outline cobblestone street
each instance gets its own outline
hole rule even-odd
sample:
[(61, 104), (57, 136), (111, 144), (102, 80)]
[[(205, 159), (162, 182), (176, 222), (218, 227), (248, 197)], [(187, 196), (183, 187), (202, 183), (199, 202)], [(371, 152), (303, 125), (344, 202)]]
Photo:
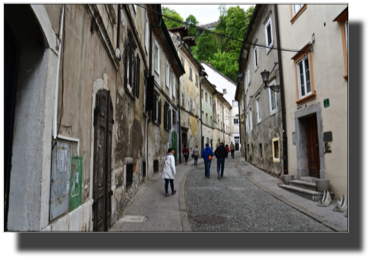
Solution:
[[(185, 186), (185, 199), (188, 217), (192, 232), (265, 232), (269, 231), (278, 232), (334, 232), (330, 228), (302, 213), (274, 197), (253, 184), (241, 173), (237, 166), (240, 152), (234, 160), (230, 158), (226, 159), (224, 174), (224, 178), (218, 179), (216, 168), (216, 159), (213, 160), (211, 166), (211, 178), (207, 179), (204, 175), (204, 164), (200, 165), (189, 174)], [(199, 216), (203, 216), (219, 216), (213, 218), (220, 224), (204, 224)]]

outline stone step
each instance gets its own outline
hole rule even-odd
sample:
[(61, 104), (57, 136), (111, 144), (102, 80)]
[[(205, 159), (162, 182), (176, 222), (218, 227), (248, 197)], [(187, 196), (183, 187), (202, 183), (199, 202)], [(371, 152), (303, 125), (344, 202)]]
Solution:
[(316, 177), (310, 177), (304, 176), (306, 177), (301, 177), (301, 180), (304, 181), (308, 182), (315, 183), (315, 179), (320, 179)]
[(315, 191), (293, 186), (289, 185), (280, 185), (278, 186), (284, 189), (285, 189), (310, 200), (316, 201), (320, 201), (322, 199), (323, 195), (323, 193)]
[(316, 191), (316, 184), (315, 182), (311, 182), (298, 180), (290, 180), (289, 183), (289, 185), (306, 189)]

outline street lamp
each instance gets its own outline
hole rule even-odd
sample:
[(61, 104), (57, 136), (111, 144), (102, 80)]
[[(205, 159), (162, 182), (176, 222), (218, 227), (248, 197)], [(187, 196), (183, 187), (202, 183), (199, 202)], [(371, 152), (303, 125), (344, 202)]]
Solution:
[(265, 86), (264, 87), (266, 90), (269, 87), (272, 91), (276, 92), (280, 92), (281, 90), (280, 85), (274, 85), (268, 86), (268, 83), (270, 72), (265, 70), (265, 68), (263, 72), (261, 72), (262, 79)]

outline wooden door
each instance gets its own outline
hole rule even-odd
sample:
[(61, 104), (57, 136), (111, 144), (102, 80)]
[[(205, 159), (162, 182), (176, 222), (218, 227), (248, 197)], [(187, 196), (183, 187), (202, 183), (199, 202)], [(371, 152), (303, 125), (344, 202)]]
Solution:
[(93, 192), (94, 202), (93, 206), (94, 212), (94, 224), (93, 231), (107, 231), (110, 226), (111, 208), (111, 162), (112, 140), (112, 125), (113, 121), (112, 118), (113, 110), (109, 91), (102, 89), (98, 91), (96, 98), (96, 105), (94, 119), (95, 134), (94, 143), (94, 185)]
[(317, 119), (316, 114), (312, 116), (307, 118), (306, 121), (307, 144), (308, 157), (308, 161), (309, 175), (310, 176), (319, 178), (320, 174), (320, 164), (319, 151), (318, 134)]

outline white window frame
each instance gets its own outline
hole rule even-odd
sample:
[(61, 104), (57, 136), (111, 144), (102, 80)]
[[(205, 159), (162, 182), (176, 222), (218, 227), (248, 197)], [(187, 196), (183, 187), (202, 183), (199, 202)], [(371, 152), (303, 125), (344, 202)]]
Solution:
[[(155, 68), (154, 68), (156, 73), (159, 75), (160, 75), (160, 48), (156, 40), (155, 42), (155, 53), (154, 51), (155, 57)], [(157, 56), (157, 69), (156, 66), (156, 54)], [(156, 49), (157, 47), (157, 51), (156, 53)]]
[(166, 62), (166, 72), (165, 83), (166, 87), (170, 88), (169, 87), (169, 71), (170, 71), (168, 62), (166, 60), (165, 64)]
[[(273, 45), (274, 41), (273, 36), (272, 26), (273, 26), (272, 24), (271, 17), (269, 17), (268, 21), (265, 25), (265, 34), (266, 40), (267, 52), (269, 52), (269, 51)], [(267, 30), (269, 24), (270, 26), (271, 42), (269, 45), (268, 41), (268, 34)]]
[(258, 125), (261, 121), (261, 117), (260, 106), (260, 97), (257, 97), (256, 100), (257, 116), (257, 123)]
[(149, 21), (147, 13), (146, 14), (145, 29), (145, 45), (146, 55), (148, 55), (149, 43)]
[(250, 64), (248, 64), (248, 84), (249, 86), (251, 82), (250, 75)]
[(297, 14), (298, 11), (302, 8), (304, 4), (293, 4), (292, 6), (293, 12), (293, 16)]
[(176, 81), (174, 72), (172, 70), (172, 77), (173, 83), (172, 87), (173, 91), (172, 94), (172, 98), (175, 98), (176, 96)]
[(257, 45), (254, 49), (254, 56), (255, 70), (257, 70), (259, 66), (258, 57), (258, 49)]
[[(270, 115), (276, 114), (278, 109), (277, 104), (277, 93), (270, 88), (268, 88), (269, 99)], [(276, 84), (276, 82), (274, 78), (269, 84), (269, 86), (275, 86)], [(273, 108), (272, 103), (272, 94), (274, 94), (275, 104), (275, 108)]]
[[(303, 58), (298, 62), (297, 63), (298, 83), (299, 91), (299, 99), (301, 99), (311, 94), (312, 92), (312, 87), (310, 65), (309, 59), (307, 54), (304, 58)], [(305, 95), (302, 96), (301, 76), (299, 65), (301, 62), (304, 70), (304, 77), (305, 91)], [(305, 61), (307, 58), (309, 65), (309, 70), (310, 88), (311, 89), (308, 93), (307, 88), (307, 82), (305, 65)]]

